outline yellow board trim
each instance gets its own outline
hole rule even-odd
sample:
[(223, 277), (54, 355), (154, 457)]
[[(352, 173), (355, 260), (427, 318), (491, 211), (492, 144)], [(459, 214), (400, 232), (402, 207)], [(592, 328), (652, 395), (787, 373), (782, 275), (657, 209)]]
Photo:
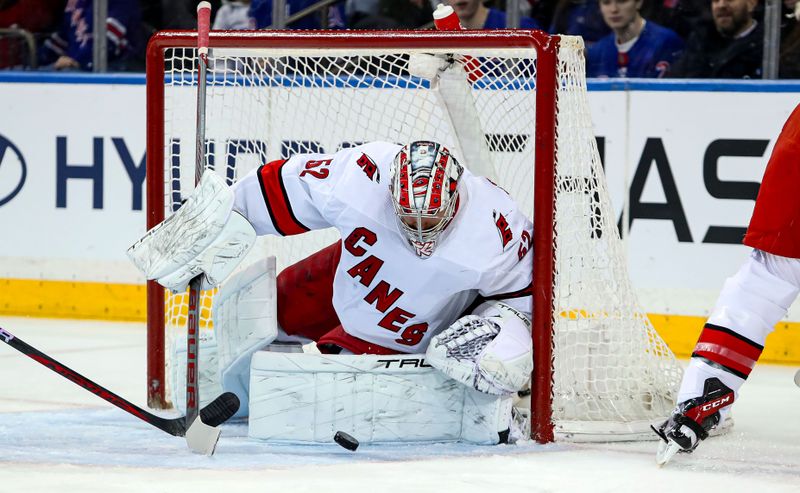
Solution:
[[(144, 322), (146, 318), (146, 289), (144, 285), (115, 284), (84, 282), (37, 280), (0, 279), (0, 315), (54, 318), (87, 319)], [(705, 321), (704, 317), (680, 315), (647, 314), (655, 328), (676, 355), (684, 358), (690, 356)], [(780, 322), (768, 337), (760, 361), (769, 363), (800, 364), (800, 322)]]
[(146, 321), (146, 287), (142, 285), (116, 284), (85, 282), (38, 280), (0, 279), (0, 314), (10, 316), (23, 316), (53, 318), (92, 319), (122, 321)]
[[(706, 319), (705, 317), (677, 315), (647, 314), (655, 328), (677, 357), (690, 357)], [(764, 350), (759, 358), (760, 362), (787, 364), (795, 364), (800, 363), (800, 322), (780, 322), (775, 327), (774, 331), (767, 337)]]

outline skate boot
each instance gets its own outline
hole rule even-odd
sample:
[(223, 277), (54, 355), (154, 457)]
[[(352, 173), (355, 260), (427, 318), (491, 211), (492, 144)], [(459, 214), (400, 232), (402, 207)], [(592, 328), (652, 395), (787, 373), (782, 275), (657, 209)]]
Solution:
[(657, 461), (658, 465), (664, 465), (678, 452), (690, 453), (696, 448), (700, 441), (705, 439), (709, 436), (709, 432), (720, 424), (720, 410), (734, 403), (734, 392), (726, 386), (717, 378), (708, 378), (705, 383), (703, 395), (680, 403), (675, 409), (671, 417), (657, 428), (652, 426), (653, 431), (662, 439), (657, 454)]

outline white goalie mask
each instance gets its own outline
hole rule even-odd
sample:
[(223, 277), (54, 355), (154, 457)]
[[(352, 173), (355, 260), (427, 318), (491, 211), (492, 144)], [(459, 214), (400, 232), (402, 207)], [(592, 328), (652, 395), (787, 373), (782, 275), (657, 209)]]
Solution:
[(420, 258), (428, 258), (433, 254), (440, 236), (455, 215), (458, 205), (458, 182), (464, 169), (443, 145), (428, 141), (416, 141), (402, 147), (393, 160), (390, 173), (390, 187), (393, 203), (400, 227), (414, 251)]

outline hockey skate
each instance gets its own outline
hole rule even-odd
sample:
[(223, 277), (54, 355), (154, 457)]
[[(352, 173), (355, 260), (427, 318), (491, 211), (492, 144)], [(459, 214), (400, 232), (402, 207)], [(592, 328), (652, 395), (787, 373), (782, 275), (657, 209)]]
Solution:
[(726, 386), (717, 378), (708, 378), (705, 383), (703, 395), (680, 403), (675, 409), (671, 417), (657, 428), (650, 426), (661, 439), (655, 460), (660, 466), (666, 464), (677, 452), (690, 453), (696, 448), (700, 441), (706, 439), (709, 435), (709, 431), (717, 427), (721, 419), (720, 410), (734, 403), (734, 392)]

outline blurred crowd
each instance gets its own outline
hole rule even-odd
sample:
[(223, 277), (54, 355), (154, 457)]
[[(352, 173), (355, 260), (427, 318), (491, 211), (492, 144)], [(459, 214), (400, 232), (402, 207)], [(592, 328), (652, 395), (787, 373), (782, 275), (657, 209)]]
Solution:
[[(592, 77), (614, 77), (761, 78), (763, 73), (764, 27), (764, 0), (519, 0), (519, 28), (582, 36), (586, 44), (587, 76)], [(92, 70), (93, 50), (93, 0), (0, 0), (0, 68), (37, 68), (41, 70)], [(340, 0), (285, 25), (290, 29), (431, 29), (433, 9), (440, 1), (452, 5), (466, 29), (498, 29), (506, 27), (506, 0)], [(107, 0), (106, 32), (109, 71), (143, 71), (145, 42), (154, 32), (164, 29), (193, 29), (196, 24), (196, 0)], [(273, 26), (272, 0), (212, 0), (213, 29), (261, 29)], [(800, 0), (781, 0), (779, 77), (800, 79)], [(315, 4), (319, 0), (286, 0), (286, 19)]]

